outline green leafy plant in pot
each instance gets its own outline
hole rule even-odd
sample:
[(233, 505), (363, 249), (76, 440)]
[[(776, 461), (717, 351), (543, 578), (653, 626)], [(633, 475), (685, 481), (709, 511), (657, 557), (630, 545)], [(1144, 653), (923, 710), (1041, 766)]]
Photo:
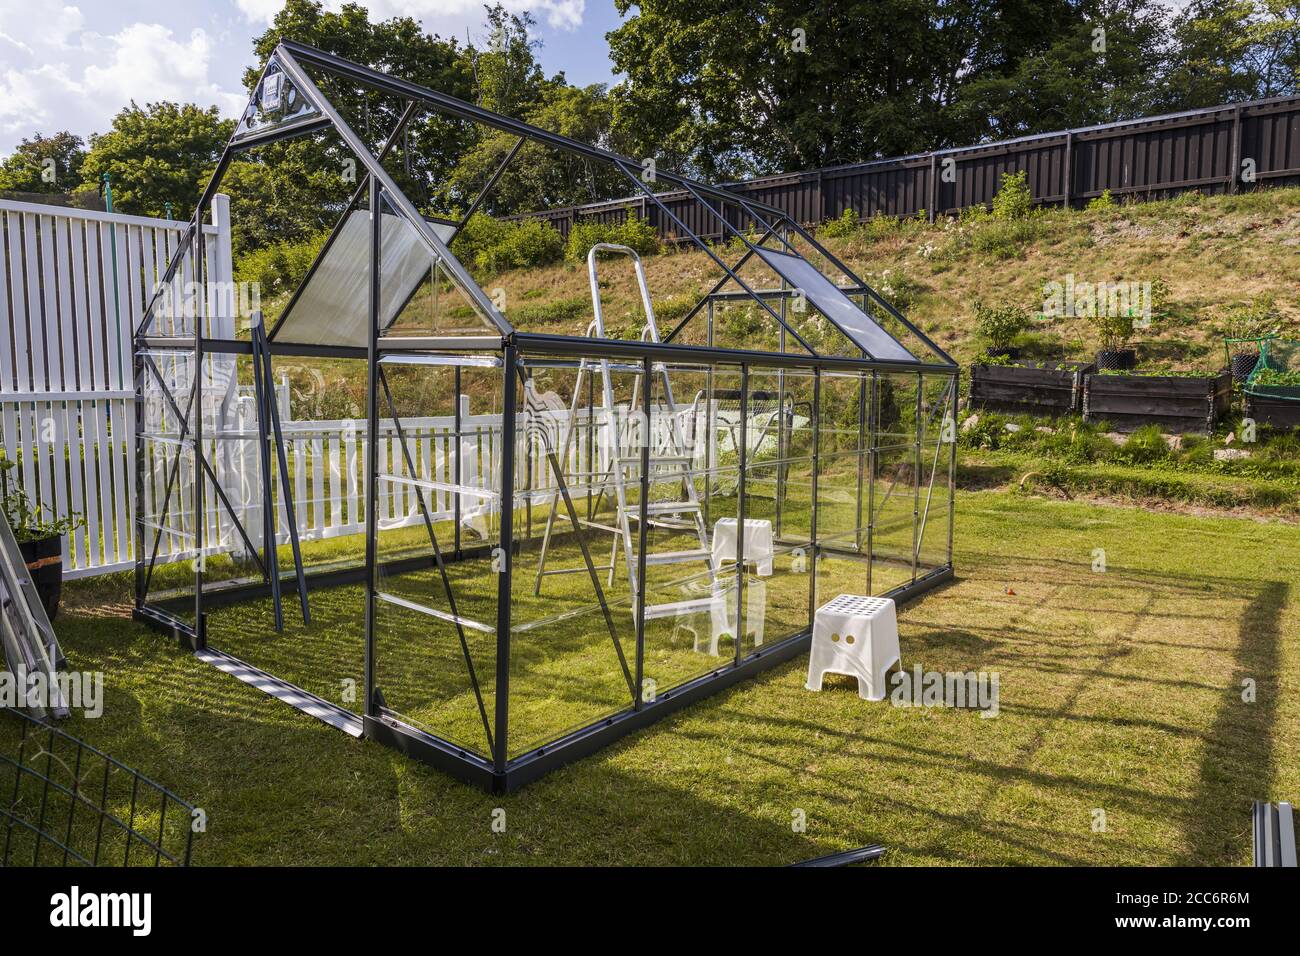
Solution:
[(10, 474), (17, 463), (0, 455), (0, 502), (48, 617), (53, 621), (58, 609), (63, 579), (62, 540), (65, 535), (86, 524), (84, 516), (76, 515), (47, 520), (44, 509), (33, 506), (30, 500)]
[(1014, 359), (1019, 357), (1019, 352), (1014, 345), (1015, 340), (1028, 328), (1029, 318), (1025, 310), (1008, 304), (988, 306), (977, 299), (974, 304), (977, 335), (985, 346), (986, 355), (992, 359), (1006, 358)]
[(1233, 309), (1227, 313), (1223, 329), (1226, 349), (1234, 383), (1244, 383), (1258, 364), (1261, 341), (1281, 335), (1283, 325), (1282, 317), (1271, 297), (1256, 297), (1247, 304)]
[(1136, 350), (1127, 347), (1135, 331), (1135, 317), (1131, 309), (1122, 313), (1108, 314), (1104, 311), (1092, 316), (1092, 321), (1100, 340), (1100, 349), (1097, 354), (1096, 361), (1099, 370), (1130, 370), (1136, 367)]

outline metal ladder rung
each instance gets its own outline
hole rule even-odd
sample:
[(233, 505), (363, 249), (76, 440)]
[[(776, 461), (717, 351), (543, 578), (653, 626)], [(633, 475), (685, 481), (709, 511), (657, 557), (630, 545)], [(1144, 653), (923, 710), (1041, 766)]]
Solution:
[[(540, 573), (544, 576), (579, 573), (589, 573), (585, 565), (580, 567), (553, 569), (543, 569)], [(606, 565), (593, 565), (594, 570), (601, 571), (613, 570), (614, 565), (608, 564)]]
[(694, 549), (681, 551), (649, 553), (644, 555), (647, 565), (656, 565), (680, 563), (698, 560), (707, 560), (711, 558), (711, 552), (703, 549)]
[(699, 512), (703, 509), (698, 502), (688, 502), (652, 502), (646, 504), (646, 514), (651, 515), (692, 513), (690, 512)]
[[(695, 460), (694, 456), (685, 455), (677, 456), (654, 456), (649, 459), (650, 468), (665, 464), (689, 464)], [(638, 456), (620, 456), (616, 459), (619, 464), (630, 466), (639, 466), (642, 459)]]

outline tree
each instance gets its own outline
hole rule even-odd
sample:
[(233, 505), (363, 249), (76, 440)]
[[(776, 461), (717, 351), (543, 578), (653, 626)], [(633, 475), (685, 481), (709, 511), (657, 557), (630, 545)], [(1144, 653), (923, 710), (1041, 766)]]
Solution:
[(0, 163), (0, 190), (34, 193), (68, 193), (81, 182), (80, 171), (85, 157), (84, 140), (66, 130), (47, 137), (37, 132), (32, 139), (24, 138), (14, 152)]
[[(536, 142), (526, 142), (485, 199), (483, 210), (494, 215), (505, 215), (560, 206), (575, 205), (626, 195), (633, 187), (628, 179), (607, 163), (595, 162), (578, 155)], [(521, 117), (532, 125), (596, 146), (617, 149), (611, 137), (613, 107), (604, 85), (597, 84), (582, 89), (554, 81), (546, 82), (538, 104)], [(462, 209), (468, 206), (514, 147), (519, 137), (509, 133), (492, 131), (483, 136), (456, 166), (447, 183), (446, 192), (449, 204)]]
[(615, 90), (615, 124), (640, 156), (651, 156), (710, 178), (729, 178), (749, 173), (813, 168), (961, 142), (969, 131), (948, 107), (975, 76), (1010, 73), (1024, 57), (1047, 47), (1051, 38), (1079, 21), (1081, 13), (1070, 0), (1011, 0), (993, 5), (982, 0), (853, 0), (832, 4), (807, 0), (643, 0), (632, 17), (633, 0), (615, 0), (626, 21), (608, 36), (614, 65), (628, 80)]
[(163, 216), (170, 201), (174, 217), (182, 219), (192, 215), (198, 199), (223, 148), (233, 130), (233, 122), (219, 118), (217, 108), (167, 102), (149, 104), (142, 108), (133, 102), (117, 114), (109, 132), (91, 137), (90, 148), (81, 167), (82, 191), (96, 191), (105, 172), (111, 175), (115, 210), (154, 217)]
[(1194, 0), (1174, 22), (1175, 45), (1166, 82), (1173, 108), (1195, 108), (1248, 99), (1294, 94), (1300, 81), (1300, 4), (1265, 0)]
[(485, 50), (470, 49), (478, 106), (504, 115), (520, 117), (540, 101), (546, 83), (542, 69), (536, 59), (536, 52), (541, 46), (541, 42), (532, 38), (532, 32), (537, 22), (526, 10), (522, 15), (510, 14), (499, 4), (485, 8), (488, 36)]
[(960, 92), (952, 109), (961, 127), (970, 133), (969, 143), (1140, 117), (1160, 112), (1170, 105), (1162, 80), (1167, 56), (1168, 19), (1164, 9), (1136, 0), (1103, 0), (1081, 6), (1082, 18), (1045, 49), (1027, 55), (1007, 73), (992, 72), (972, 77)]

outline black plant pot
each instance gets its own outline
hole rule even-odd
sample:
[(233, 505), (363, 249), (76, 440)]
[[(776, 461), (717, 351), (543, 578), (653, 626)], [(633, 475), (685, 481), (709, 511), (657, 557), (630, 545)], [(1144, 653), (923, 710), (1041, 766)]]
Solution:
[(62, 536), (56, 535), (20, 543), (19, 549), (31, 576), (37, 593), (51, 622), (56, 617), (60, 600), (63, 575), (62, 550)]
[(1021, 349), (1017, 347), (1006, 347), (1002, 348), (990, 348), (985, 352), (990, 359), (995, 359), (1004, 358), (1011, 361), (1018, 360), (1021, 356)]
[(1134, 349), (1127, 349), (1107, 350), (1103, 349), (1097, 353), (1096, 362), (1099, 370), (1122, 371), (1133, 370), (1136, 366), (1136, 353)]
[(1230, 363), (1233, 382), (1239, 384), (1245, 382), (1258, 363), (1259, 353), (1255, 352), (1240, 352), (1231, 354)]

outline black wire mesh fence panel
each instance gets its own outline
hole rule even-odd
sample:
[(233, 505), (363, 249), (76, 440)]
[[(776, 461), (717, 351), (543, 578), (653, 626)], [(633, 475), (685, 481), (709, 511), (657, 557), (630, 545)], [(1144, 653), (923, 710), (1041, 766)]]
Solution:
[(191, 859), (197, 809), (154, 781), (73, 736), (11, 708), (0, 708), (0, 866), (188, 866)]

